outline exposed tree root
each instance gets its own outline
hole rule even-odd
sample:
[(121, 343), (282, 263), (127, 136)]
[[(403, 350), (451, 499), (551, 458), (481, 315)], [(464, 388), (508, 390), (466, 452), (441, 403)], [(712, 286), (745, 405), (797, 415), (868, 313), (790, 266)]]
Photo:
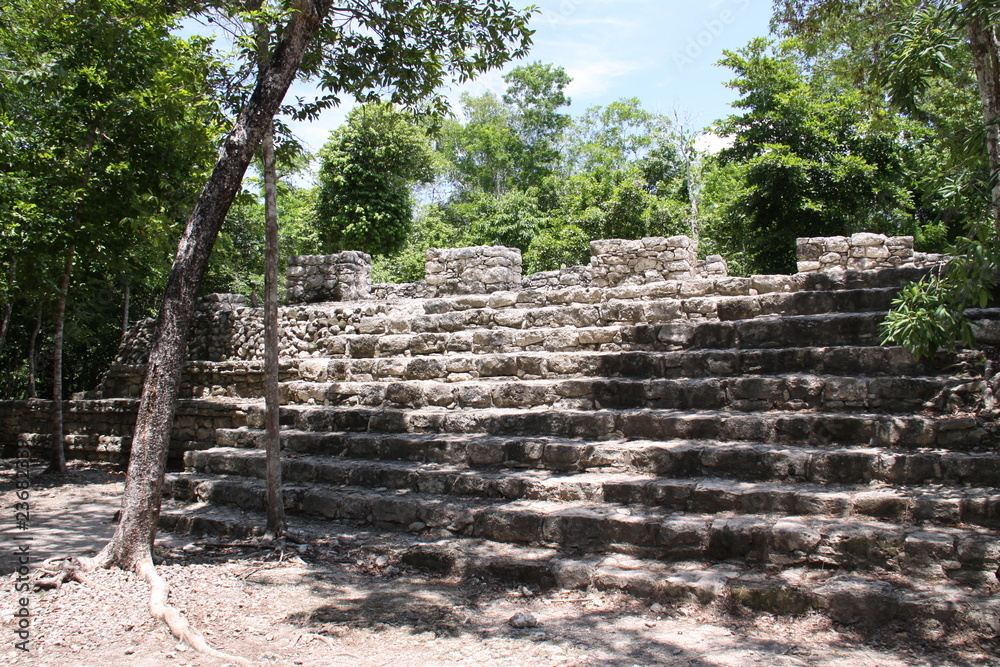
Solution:
[(152, 616), (166, 623), (173, 635), (196, 651), (215, 658), (235, 663), (243, 667), (252, 667), (252, 663), (244, 658), (228, 654), (211, 647), (203, 637), (195, 630), (191, 626), (179, 611), (167, 602), (169, 587), (166, 581), (156, 570), (151, 558), (145, 557), (136, 562), (135, 572), (145, 579), (150, 586), (150, 594), (149, 609)]
[[(168, 603), (169, 586), (166, 581), (156, 570), (151, 558), (147, 555), (135, 562), (134, 571), (150, 585), (149, 609), (151, 616), (164, 622), (176, 638), (197, 652), (244, 667), (252, 667), (252, 663), (244, 658), (226, 653), (213, 648), (187, 621), (179, 611)], [(63, 570), (70, 574), (60, 574), (54, 578), (73, 579), (89, 585), (94, 584), (82, 576), (82, 571), (89, 571), (112, 566), (113, 561), (103, 550), (97, 557), (78, 560), (74, 559), (65, 559), (72, 562), (69, 569), (64, 566)]]
[[(60, 589), (63, 583), (74, 581), (120, 597), (125, 598), (123, 594), (93, 581), (84, 575), (84, 563), (72, 557), (63, 559), (59, 558), (46, 560), (38, 571), (39, 575), (35, 582), (36, 590), (55, 589)], [(57, 561), (61, 566), (57, 569), (50, 569)]]
[(73, 558), (53, 558), (43, 562), (40, 568), (36, 570), (37, 577), (34, 582), (36, 590), (60, 589), (63, 583), (74, 581), (84, 584), (88, 583), (82, 574), (79, 562)]

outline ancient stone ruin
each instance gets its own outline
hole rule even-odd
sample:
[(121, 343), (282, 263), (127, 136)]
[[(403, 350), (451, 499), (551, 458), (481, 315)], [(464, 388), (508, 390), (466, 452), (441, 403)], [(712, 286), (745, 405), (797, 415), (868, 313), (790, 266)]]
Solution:
[[(932, 259), (912, 253), (912, 240), (859, 235), (799, 241), (799, 274), (734, 278), (716, 258), (698, 259), (684, 238), (595, 242), (590, 265), (524, 277), (516, 250), (478, 248), (428, 252), (427, 280), (403, 286), (370, 285), (361, 254), (291, 262), (289, 304), (281, 309), (281, 380), (285, 501), (289, 514), (388, 530), (382, 549), (394, 561), (466, 576), (512, 576), (542, 586), (614, 588), (651, 599), (729, 600), (746, 607), (788, 614), (818, 609), (842, 623), (904, 623), (910, 632), (942, 633), (963, 627), (996, 634), (1000, 608), (995, 572), (1000, 564), (1000, 470), (995, 423), (1000, 379), (980, 353), (963, 352), (917, 361), (900, 348), (879, 346), (879, 324), (901, 285), (933, 271)], [(173, 438), (164, 527), (245, 534), (263, 527), (262, 311), (225, 295), (203, 300), (197, 313)], [(128, 447), (150, 329), (139, 323), (95, 394), (70, 402), (66, 418), (68, 455), (120, 461)], [(7, 447), (19, 440), (45, 451), (47, 401), (0, 403), (0, 432)], [(983, 342), (996, 345), (999, 310), (970, 310)]]
[(286, 286), (288, 301), (295, 303), (309, 303), (327, 301), (347, 301), (367, 298), (370, 293), (371, 277), (371, 256), (365, 253), (354, 251), (346, 251), (335, 255), (297, 256), (289, 258), (287, 264), (287, 281)]
[(858, 233), (851, 236), (804, 238), (797, 239), (798, 272), (802, 273), (853, 270), (871, 270), (900, 267), (905, 265), (926, 266), (942, 262), (942, 256), (914, 252), (914, 238), (907, 236), (897, 236), (889, 237), (880, 234)]

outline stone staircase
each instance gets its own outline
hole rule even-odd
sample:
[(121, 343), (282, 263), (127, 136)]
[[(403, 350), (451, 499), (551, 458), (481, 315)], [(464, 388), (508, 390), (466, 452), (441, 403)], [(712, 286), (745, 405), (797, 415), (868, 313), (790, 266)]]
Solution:
[[(367, 547), (392, 561), (461, 576), (501, 577), (540, 586), (612, 588), (656, 600), (724, 600), (781, 614), (820, 609), (840, 623), (904, 622), (995, 634), (1000, 628), (1000, 600), (995, 572), (1000, 564), (1000, 459), (995, 419), (1000, 377), (983, 351), (969, 351), (916, 361), (904, 349), (879, 346), (878, 326), (900, 286), (925, 274), (907, 238), (858, 237), (802, 240), (798, 275), (727, 277), (719, 259), (697, 263), (690, 240), (601, 241), (591, 266), (521, 277), (517, 250), (484, 248), (437, 251), (428, 257), (428, 281), (402, 286), (368, 286), (364, 254), (292, 259), (289, 294), (305, 300), (280, 309), (283, 473), (286, 508), (295, 527), (319, 534), (365, 533)], [(246, 534), (262, 530), (264, 503), (262, 313), (231, 294), (205, 299), (196, 316), (170, 454), (185, 470), (168, 475), (162, 525), (169, 529)], [(67, 438), (71, 456), (121, 460), (128, 447), (151, 324), (138, 324), (97, 391), (69, 402)], [(21, 443), (44, 455), (47, 402), (0, 403), (0, 439), (7, 450)], [(1000, 344), (1000, 309), (970, 311), (982, 344)]]
[[(782, 614), (821, 608), (840, 622), (932, 621), (995, 634), (1000, 612), (995, 572), (1000, 564), (1000, 468), (995, 431), (982, 402), (992, 389), (982, 353), (967, 352), (916, 362), (903, 349), (878, 346), (878, 325), (899, 285), (922, 274), (917, 268), (743, 278), (709, 278), (622, 286), (519, 290), (370, 302), (319, 303), (283, 309), (282, 440), (286, 508), (293, 518), (323, 532), (326, 520), (387, 531), (380, 547), (397, 561), (457, 574), (499, 576), (547, 585), (613, 588), (657, 599), (731, 600)], [(227, 315), (227, 336), (207, 332), (220, 318), (204, 319), (199, 360), (189, 364), (185, 391), (237, 403), (247, 423), (216, 429), (216, 447), (186, 453), (186, 471), (168, 476), (167, 492), (178, 503), (163, 513), (163, 524), (176, 529), (246, 531), (262, 526), (264, 465), (259, 350), (250, 308)], [(972, 313), (987, 339), (1000, 312), (988, 309)]]

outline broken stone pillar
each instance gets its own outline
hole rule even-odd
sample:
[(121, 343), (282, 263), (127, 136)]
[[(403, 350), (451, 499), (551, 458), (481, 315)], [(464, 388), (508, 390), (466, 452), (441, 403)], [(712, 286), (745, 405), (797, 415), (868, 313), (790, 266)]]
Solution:
[(620, 285), (637, 285), (670, 280), (690, 280), (698, 277), (698, 262), (695, 242), (687, 236), (651, 237), (638, 240), (609, 239), (592, 241), (590, 245), (592, 258), (590, 265), (592, 284), (596, 287), (612, 287)]
[(371, 256), (360, 251), (346, 251), (337, 254), (296, 256), (288, 258), (287, 271), (287, 298), (289, 303), (311, 303), (329, 301), (348, 301), (369, 299), (371, 291)]
[(465, 294), (484, 294), (521, 288), (522, 260), (520, 249), (497, 246), (476, 246), (463, 248), (441, 249), (432, 248), (426, 251), (426, 283), (429, 296), (439, 296)]

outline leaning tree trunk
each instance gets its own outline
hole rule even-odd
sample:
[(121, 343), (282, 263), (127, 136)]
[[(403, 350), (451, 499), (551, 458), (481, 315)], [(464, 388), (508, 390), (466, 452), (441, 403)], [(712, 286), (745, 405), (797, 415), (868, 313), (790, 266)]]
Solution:
[(212, 173), (190, 217), (167, 282), (161, 311), (153, 338), (135, 428), (120, 519), (113, 537), (90, 565), (96, 567), (116, 565), (125, 569), (145, 569), (149, 561), (160, 510), (162, 488), (175, 405), (195, 301), (217, 234), (240, 187), (243, 176), (265, 131), (270, 125), (308, 47), (332, 1), (295, 2), (297, 10), (285, 27), (266, 71), (259, 76), (253, 93), (223, 145)]
[(273, 129), (269, 127), (266, 131), (262, 143), (263, 169), (264, 174), (266, 231), (265, 236), (265, 286), (264, 309), (265, 337), (265, 425), (267, 504), (266, 534), (276, 537), (283, 533), (286, 526), (282, 490), (279, 430), (279, 368), (277, 286), (278, 270), (278, 236), (277, 179), (273, 141)]
[(1000, 58), (998, 58), (998, 44), (996, 28), (988, 24), (982, 15), (975, 15), (969, 20), (968, 30), (973, 60), (979, 89), (984, 121), (986, 126), (987, 148), (991, 172), (993, 216), (995, 230), (1000, 236)]
[(49, 470), (64, 475), (67, 471), (63, 438), (64, 425), (63, 420), (63, 394), (62, 371), (65, 313), (69, 284), (74, 261), (75, 245), (70, 245), (68, 252), (64, 271), (60, 279), (60, 287), (55, 316), (55, 326), (53, 350), (53, 396), (51, 441), (52, 449)]

